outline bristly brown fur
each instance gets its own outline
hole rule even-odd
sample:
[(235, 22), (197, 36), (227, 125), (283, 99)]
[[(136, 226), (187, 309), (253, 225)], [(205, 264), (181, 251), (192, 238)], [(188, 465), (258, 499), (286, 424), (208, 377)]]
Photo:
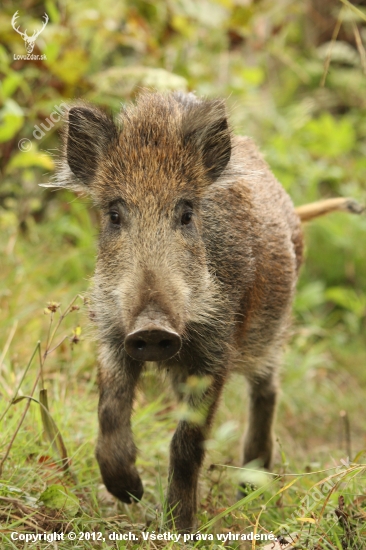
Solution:
[[(116, 122), (92, 105), (80, 104), (70, 107), (64, 139), (64, 152), (55, 185), (86, 190), (100, 208), (102, 217), (97, 263), (92, 292), (93, 312), (100, 342), (99, 386), (100, 390), (99, 415), (100, 428), (96, 454), (107, 489), (124, 502), (142, 498), (143, 487), (135, 466), (136, 450), (131, 429), (131, 414), (136, 385), (143, 366), (141, 338), (149, 338), (152, 351), (157, 353), (151, 338), (171, 338), (164, 343), (177, 345), (173, 354), (160, 352), (159, 367), (168, 369), (176, 394), (196, 412), (204, 414), (200, 421), (180, 421), (172, 441), (170, 456), (170, 481), (167, 497), (178, 530), (189, 531), (195, 526), (198, 475), (204, 456), (204, 443), (226, 379), (233, 369), (243, 373), (249, 382), (250, 413), (244, 448), (243, 464), (256, 458), (267, 468), (271, 467), (273, 441), (272, 430), (277, 391), (277, 374), (289, 322), (289, 316), (303, 249), (300, 220), (289, 197), (270, 171), (250, 138), (232, 136), (223, 102), (199, 100), (194, 95), (143, 93), (135, 104), (124, 107)], [(208, 387), (200, 394), (187, 395), (182, 389), (190, 376), (204, 377)]]

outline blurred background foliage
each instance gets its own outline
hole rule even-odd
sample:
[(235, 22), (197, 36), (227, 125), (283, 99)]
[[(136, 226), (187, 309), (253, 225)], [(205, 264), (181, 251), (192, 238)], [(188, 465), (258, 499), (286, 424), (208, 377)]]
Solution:
[[(58, 106), (79, 97), (117, 112), (121, 104), (134, 98), (142, 86), (161, 90), (184, 89), (205, 96), (226, 98), (235, 132), (255, 138), (275, 174), (298, 205), (326, 197), (351, 196), (365, 204), (366, 174), (366, 4), (365, 0), (178, 0), (105, 0), (53, 1), (25, 0), (21, 3), (3, 0), (0, 18), (0, 119), (0, 231), (3, 283), (0, 289), (0, 321), (3, 343), (16, 319), (22, 344), (10, 355), (7, 372), (2, 376), (9, 385), (19, 364), (28, 357), (45, 324), (37, 316), (49, 299), (60, 301), (86, 289), (93, 270), (98, 219), (85, 198), (77, 198), (65, 191), (55, 193), (37, 186), (51, 177), (60, 145), (59, 124), (49, 118)], [(366, 447), (364, 416), (357, 414), (357, 407), (363, 406), (366, 383), (365, 354), (366, 273), (365, 266), (366, 218), (339, 213), (311, 223), (305, 228), (307, 251), (296, 300), (292, 347), (286, 358), (285, 388), (291, 389), (281, 408), (295, 434), (297, 412), (314, 422), (315, 410), (347, 408), (355, 413), (353, 428), (359, 450)], [(11, 18), (18, 9), (20, 30), (39, 28), (45, 12), (50, 21), (35, 43), (34, 54), (47, 56), (45, 60), (13, 59), (26, 53), (23, 40), (11, 27)], [(85, 353), (76, 360), (78, 370), (94, 369), (94, 353)], [(325, 413), (324, 426), (320, 421), (315, 428), (327, 439), (332, 422)], [(20, 151), (18, 144), (22, 139), (30, 139), (30, 151)], [(58, 369), (62, 358), (66, 365), (70, 355), (60, 350)], [(315, 393), (321, 402), (312, 406)], [(309, 390), (303, 391), (304, 379)]]

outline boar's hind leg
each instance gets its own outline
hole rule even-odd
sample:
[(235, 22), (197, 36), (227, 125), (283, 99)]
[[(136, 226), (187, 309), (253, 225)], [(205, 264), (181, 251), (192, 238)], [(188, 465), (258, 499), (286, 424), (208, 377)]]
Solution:
[(172, 518), (170, 524), (174, 523), (177, 530), (184, 532), (189, 532), (194, 528), (197, 505), (197, 488), (199, 471), (204, 458), (204, 444), (218, 401), (219, 396), (224, 383), (224, 376), (214, 375), (209, 386), (199, 397), (195, 396), (188, 399), (188, 404), (193, 414), (202, 414), (202, 421), (195, 422), (187, 421), (180, 421), (171, 443), (169, 474), (169, 485), (167, 498), (169, 511)]
[[(249, 380), (249, 414), (248, 425), (244, 441), (243, 465), (252, 461), (258, 459), (263, 467), (270, 470), (272, 462), (273, 436), (272, 431), (276, 405), (278, 388), (276, 372), (276, 369), (272, 369), (265, 375), (254, 380)], [(242, 498), (246, 492), (247, 486), (243, 483), (238, 493), (238, 498)]]
[(109, 363), (107, 367), (102, 363), (99, 373), (99, 385), (100, 395), (98, 411), (99, 417), (99, 432), (96, 455), (105, 485), (109, 492), (122, 501), (128, 503), (134, 500), (141, 500), (143, 493), (143, 487), (135, 466), (136, 454), (136, 448), (133, 440), (130, 420), (135, 389), (142, 365), (134, 361), (134, 365), (127, 365), (128, 359)]

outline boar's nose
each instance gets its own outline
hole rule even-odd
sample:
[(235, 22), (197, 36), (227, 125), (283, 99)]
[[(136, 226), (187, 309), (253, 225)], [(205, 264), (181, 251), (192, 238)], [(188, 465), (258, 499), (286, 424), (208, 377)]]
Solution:
[(173, 331), (154, 324), (150, 324), (127, 335), (124, 343), (126, 352), (134, 359), (142, 361), (160, 361), (169, 359), (175, 355), (180, 350), (181, 344), (181, 339), (179, 335)]

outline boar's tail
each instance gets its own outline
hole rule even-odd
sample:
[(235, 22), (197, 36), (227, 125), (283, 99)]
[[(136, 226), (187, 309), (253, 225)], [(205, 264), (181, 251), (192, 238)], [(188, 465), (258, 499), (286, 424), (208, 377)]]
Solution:
[(350, 198), (344, 198), (335, 198), (327, 199), (308, 204), (298, 207), (295, 209), (302, 222), (305, 222), (317, 217), (322, 216), (335, 211), (344, 211), (356, 214), (361, 214), (365, 209), (365, 207), (361, 206), (358, 202)]

